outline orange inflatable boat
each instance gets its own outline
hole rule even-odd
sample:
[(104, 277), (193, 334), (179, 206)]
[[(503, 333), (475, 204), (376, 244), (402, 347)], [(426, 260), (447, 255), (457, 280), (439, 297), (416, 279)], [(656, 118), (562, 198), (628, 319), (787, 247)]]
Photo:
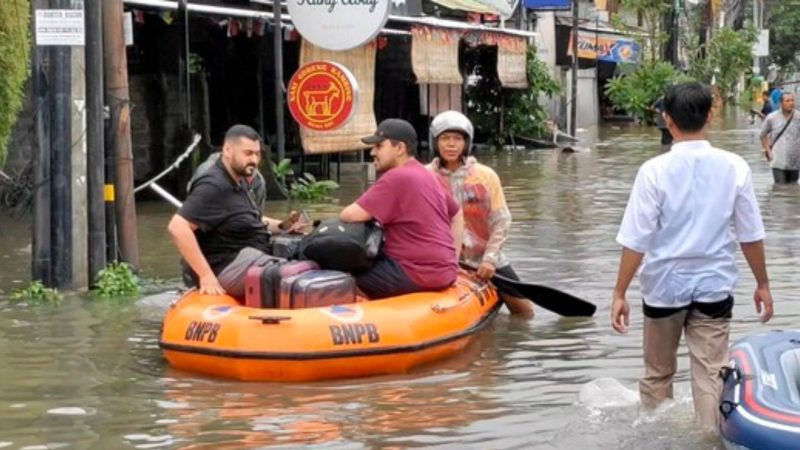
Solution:
[(423, 292), (374, 301), (301, 309), (264, 309), (241, 306), (233, 297), (202, 295), (193, 290), (181, 297), (166, 313), (159, 344), (170, 364), (179, 369), (227, 378), (252, 381), (307, 381), (405, 372), (416, 366), (448, 357), (463, 349), (479, 329), (490, 323), (501, 304), (494, 287), (463, 271), (452, 288), (439, 292)]

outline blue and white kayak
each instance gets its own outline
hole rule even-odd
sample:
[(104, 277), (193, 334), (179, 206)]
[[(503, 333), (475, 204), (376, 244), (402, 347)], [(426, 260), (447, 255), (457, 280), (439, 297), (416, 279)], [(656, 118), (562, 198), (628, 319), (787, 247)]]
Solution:
[(722, 413), (720, 431), (727, 449), (769, 450), (800, 449), (800, 331), (770, 331), (749, 336), (740, 340), (732, 347), (730, 365), (723, 370), (724, 386), (720, 409)]

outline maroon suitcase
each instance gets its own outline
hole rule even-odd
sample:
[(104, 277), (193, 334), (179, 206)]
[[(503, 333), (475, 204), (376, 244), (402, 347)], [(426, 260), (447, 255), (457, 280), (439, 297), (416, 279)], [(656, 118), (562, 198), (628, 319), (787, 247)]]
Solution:
[(329, 270), (313, 270), (297, 275), (282, 279), (280, 285), (279, 305), (283, 309), (291, 309), (310, 308), (352, 303), (356, 301), (356, 283), (352, 275), (344, 272)]
[(294, 261), (286, 262), (281, 259), (269, 260), (265, 265), (255, 265), (248, 268), (245, 277), (245, 305), (254, 308), (277, 308), (281, 280), (311, 270), (319, 269), (318, 265), (312, 261)]

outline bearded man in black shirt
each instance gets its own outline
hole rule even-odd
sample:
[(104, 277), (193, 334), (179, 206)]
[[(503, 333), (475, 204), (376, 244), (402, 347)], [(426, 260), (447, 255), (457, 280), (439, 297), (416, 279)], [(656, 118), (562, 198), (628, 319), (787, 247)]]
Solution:
[(261, 156), (261, 138), (255, 130), (245, 125), (235, 125), (226, 132), (221, 158), (193, 182), (189, 196), (167, 226), (176, 247), (193, 272), (193, 278), (201, 293), (214, 295), (227, 294), (240, 299), (244, 297), (244, 275), (251, 265), (273, 258), (268, 254), (271, 233), (289, 229), (296, 225), (299, 215), (293, 214), (285, 221), (263, 217), (259, 207), (248, 188), (247, 181), (255, 175)]

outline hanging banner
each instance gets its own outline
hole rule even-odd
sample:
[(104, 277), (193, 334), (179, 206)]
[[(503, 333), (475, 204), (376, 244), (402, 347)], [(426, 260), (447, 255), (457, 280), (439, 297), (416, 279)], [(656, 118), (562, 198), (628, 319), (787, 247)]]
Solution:
[(459, 44), (462, 33), (460, 30), (448, 29), (415, 24), (411, 26), (412, 45), (411, 43), (412, 69), (418, 83), (463, 84), (463, 77), (459, 70)]
[(345, 0), (341, 2), (334, 0), (287, 0), (289, 14), (294, 25), (302, 37), (318, 47), (329, 50), (339, 51), (352, 49), (361, 46), (374, 38), (387, 21), (390, 7), (390, 0)]
[(354, 114), (358, 89), (357, 81), (351, 72), (342, 65), (328, 61), (313, 61), (300, 67), (291, 78), (287, 87), (288, 94), (287, 99), (288, 107), (294, 119), (302, 126), (312, 130), (327, 131), (338, 129), (347, 123)]
[(571, 10), (572, 0), (523, 0), (523, 6), (528, 9), (537, 10)]
[[(603, 61), (621, 63), (634, 63), (638, 62), (640, 51), (639, 44), (629, 38), (608, 34), (580, 31), (578, 41), (578, 54), (579, 58), (592, 59)], [(572, 56), (572, 35), (571, 33), (567, 52), (568, 56)]]

